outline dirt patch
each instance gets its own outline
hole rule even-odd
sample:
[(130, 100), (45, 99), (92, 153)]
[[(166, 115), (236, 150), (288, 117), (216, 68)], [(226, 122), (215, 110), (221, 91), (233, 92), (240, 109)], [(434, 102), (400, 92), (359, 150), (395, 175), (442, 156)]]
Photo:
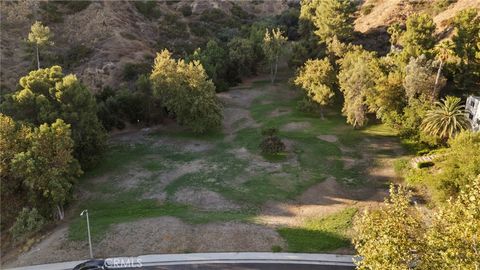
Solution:
[[(285, 246), (284, 242), (275, 230), (258, 225), (235, 222), (215, 223), (196, 225), (189, 225), (176, 218), (170, 217), (160, 217), (116, 225), (100, 244), (99, 249), (102, 256), (133, 256), (141, 254), (160, 253), (203, 252), (254, 251), (270, 251), (272, 245)], [(137, 245), (140, 238), (143, 245)]]
[(202, 169), (205, 165), (202, 160), (193, 160), (195, 161), (185, 163), (178, 165), (173, 169), (165, 172), (156, 177), (157, 179), (157, 183), (151, 187), (149, 191), (142, 196), (143, 198), (148, 199), (156, 199), (160, 201), (164, 201), (166, 199), (166, 195), (164, 189), (167, 185), (176, 179), (186, 174), (193, 173), (198, 171)]
[(311, 127), (311, 123), (309, 122), (293, 122), (285, 125), (280, 128), (281, 131), (297, 131), (306, 129)]
[(311, 187), (293, 201), (288, 203), (282, 203), (270, 201), (265, 204), (258, 219), (261, 222), (274, 227), (281, 226), (301, 226), (307, 219), (316, 218), (332, 214), (348, 207), (354, 206), (360, 208), (379, 204), (387, 194), (385, 190), (368, 188), (352, 189), (345, 186), (340, 183), (333, 177), (328, 177), (326, 180)]
[(64, 227), (56, 230), (52, 233), (44, 238), (42, 241), (35, 245), (27, 252), (21, 254), (14, 263), (2, 266), (7, 268), (49, 263), (65, 261), (88, 259), (89, 255), (88, 250), (88, 241), (72, 241), (68, 240), (68, 227)]
[(219, 210), (237, 210), (241, 207), (226, 199), (218, 193), (206, 189), (198, 188), (184, 188), (175, 193), (173, 200), (178, 203), (187, 204), (192, 205), (202, 210), (208, 210), (212, 211)]
[(318, 139), (332, 143), (334, 143), (338, 141), (338, 137), (334, 135), (321, 135), (317, 136)]
[(288, 114), (292, 112), (293, 111), (289, 108), (278, 108), (276, 109), (270, 113), (269, 114), (270, 117), (276, 117)]

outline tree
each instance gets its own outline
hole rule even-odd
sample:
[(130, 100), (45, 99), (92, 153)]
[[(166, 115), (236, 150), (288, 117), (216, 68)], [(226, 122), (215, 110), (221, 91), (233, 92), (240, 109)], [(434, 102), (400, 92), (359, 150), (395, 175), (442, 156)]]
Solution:
[[(425, 216), (415, 207), (410, 207), (411, 194), (401, 187), (396, 191), (391, 187), (390, 197), (384, 206), (377, 210), (366, 212), (356, 220), (354, 226), (355, 236), (353, 241), (360, 258), (356, 262), (358, 269), (417, 269), (421, 270), (442, 269), (480, 269), (480, 244), (478, 240), (480, 233), (480, 175), (479, 175), (464, 187), (458, 197), (449, 199), (446, 203), (431, 211), (431, 216)], [(430, 222), (425, 222), (426, 218)]]
[(403, 87), (403, 78), (404, 74), (400, 71), (395, 69), (385, 74), (381, 74), (377, 79), (373, 90), (367, 97), (367, 103), (370, 111), (376, 113), (377, 118), (382, 119), (383, 122), (391, 125), (395, 125), (395, 117), (401, 113), (407, 104), (405, 90)]
[(36, 128), (29, 138), (30, 144), (29, 148), (25, 151), (16, 154), (12, 162), (12, 166), (16, 174), (23, 179), (25, 185), (33, 192), (38, 193), (49, 200), (52, 206), (56, 208), (57, 217), (62, 220), (64, 216), (63, 206), (69, 198), (74, 181), (82, 173), (78, 162), (73, 156), (73, 149), (74, 143), (71, 137), (70, 125), (66, 124), (63, 120), (58, 119), (51, 125), (43, 124), (38, 128)]
[(423, 253), (423, 226), (420, 214), (418, 210), (410, 208), (410, 202), (412, 195), (406, 188), (401, 186), (396, 189), (392, 184), (390, 187), (390, 197), (385, 200), (385, 205), (377, 210), (366, 212), (357, 219), (354, 223), (354, 236), (353, 241), (359, 258), (356, 261), (357, 269), (387, 269), (404, 270), (411, 269), (421, 261), (421, 256)]
[[(436, 70), (434, 66), (433, 61), (427, 59), (426, 55), (422, 55), (416, 58), (411, 58), (409, 64), (406, 66), (405, 73), (404, 85), (408, 99), (411, 101), (415, 99), (419, 99), (423, 102), (429, 102), (433, 103), (437, 98), (438, 90), (435, 90), (435, 86), (437, 74)], [(446, 80), (441, 75), (437, 84), (437, 89), (441, 89), (445, 84)]]
[(106, 138), (106, 134), (96, 114), (97, 112), (96, 103), (94, 97), (86, 87), (78, 81), (75, 75), (63, 75), (61, 66), (54, 66), (49, 68), (35, 70), (20, 79), (20, 90), (13, 93), (9, 101), (13, 111), (13, 115), (15, 119), (26, 121), (36, 126), (45, 123), (53, 123), (58, 119), (62, 119), (67, 123), (71, 125), (72, 133), (72, 137), (75, 143), (75, 156), (83, 166), (92, 166), (104, 149)]
[(255, 55), (254, 44), (248, 39), (243, 38), (235, 37), (227, 44), (228, 50), (228, 54), (231, 64), (237, 69), (238, 75), (242, 76), (246, 76), (250, 75), (255, 72)]
[(417, 57), (423, 54), (429, 55), (430, 51), (434, 47), (435, 43), (435, 38), (434, 33), (436, 26), (432, 19), (430, 15), (426, 14), (414, 14), (409, 16), (406, 23), (406, 30), (403, 34), (401, 38), (401, 43), (403, 46), (403, 59), (407, 61), (412, 57)]
[(390, 36), (390, 42), (391, 46), (390, 48), (390, 52), (395, 52), (400, 41), (401, 35), (402, 37), (403, 31), (401, 25), (398, 23), (394, 23), (388, 27), (387, 31)]
[(455, 66), (453, 73), (453, 78), (456, 88), (464, 90), (470, 89), (475, 90), (480, 77), (480, 62), (476, 55), (480, 50), (476, 45), (480, 42), (480, 18), (478, 15), (478, 11), (474, 8), (468, 8), (457, 13), (453, 20), (453, 24), (455, 28), (455, 33), (452, 39), (455, 44), (455, 48), (454, 50), (459, 59), (459, 64)]
[(375, 82), (381, 73), (375, 53), (366, 51), (362, 49), (356, 49), (346, 53), (344, 57), (340, 62), (340, 69), (338, 77), (340, 88), (344, 96), (344, 104), (341, 112), (347, 117), (347, 123), (351, 124), (355, 127), (360, 127), (365, 125), (367, 121), (366, 114), (368, 110), (367, 103), (367, 97), (371, 91), (372, 92), (375, 85)]
[[(310, 99), (316, 103), (322, 106), (329, 104), (334, 95), (333, 87), (335, 80), (335, 74), (332, 66), (327, 58), (322, 59), (309, 60), (305, 63), (303, 67), (299, 68), (297, 77), (295, 78), (294, 83), (305, 91)], [(323, 113), (322, 116), (323, 119)]]
[(283, 32), (279, 28), (270, 30), (267, 28), (264, 35), (263, 44), (263, 50), (266, 57), (270, 65), (270, 69), (271, 83), (273, 84), (275, 80), (277, 73), (279, 59), (285, 50), (285, 46), (288, 39), (283, 35)]
[(445, 205), (440, 205), (439, 209), (434, 213), (432, 223), (426, 235), (427, 245), (430, 249), (425, 255), (425, 260), (430, 269), (480, 269), (480, 244), (479, 240), (480, 232), (480, 174), (476, 179), (466, 185), (456, 200), (449, 199)]
[(216, 91), (223, 91), (228, 88), (228, 84), (226, 80), (226, 71), (229, 61), (227, 52), (214, 40), (210, 40), (206, 45), (205, 49), (196, 49), (191, 59), (200, 61), (206, 72), (208, 76), (212, 80), (216, 87)]
[(438, 137), (445, 141), (453, 137), (460, 132), (469, 128), (470, 127), (470, 123), (468, 119), (463, 105), (461, 105), (461, 99), (453, 96), (448, 96), (440, 102), (436, 102), (434, 108), (427, 112), (426, 116), (423, 120), (421, 125), (422, 131), (430, 135)]
[(309, 1), (302, 1), (302, 10), (301, 15), (303, 18), (311, 20), (316, 29), (315, 33), (319, 38), (321, 42), (325, 42), (336, 36), (343, 41), (351, 37), (353, 30), (353, 26), (355, 7), (352, 1), (348, 0), (311, 0)]
[(434, 91), (434, 95), (438, 97), (439, 85), (442, 70), (445, 63), (446, 62), (450, 59), (452, 59), (454, 46), (453, 42), (450, 40), (444, 40), (435, 46), (436, 58), (439, 61), (439, 65), (437, 73), (435, 80)]
[(49, 27), (45, 26), (41, 23), (42, 22), (37, 21), (31, 26), (31, 30), (28, 36), (28, 42), (34, 45), (36, 49), (37, 69), (40, 69), (39, 49), (46, 46), (54, 44), (51, 40), (53, 36), (53, 35), (50, 31)]
[(156, 55), (153, 71), (149, 79), (151, 79), (155, 95), (161, 99), (164, 105), (176, 118), (179, 124), (184, 125), (192, 129), (194, 132), (201, 133), (211, 129), (216, 128), (221, 125), (222, 113), (221, 105), (215, 94), (215, 88), (211, 80), (209, 80), (205, 71), (199, 61), (193, 61), (187, 64), (183, 59), (178, 60), (172, 59), (172, 55), (168, 50), (164, 50)]
[(475, 61), (475, 55), (477, 51), (476, 46), (477, 43), (480, 42), (480, 18), (477, 9), (473, 8), (469, 8), (458, 12), (455, 16), (453, 22), (456, 32), (453, 38), (453, 41), (455, 45), (455, 51), (458, 56), (464, 63), (468, 64)]

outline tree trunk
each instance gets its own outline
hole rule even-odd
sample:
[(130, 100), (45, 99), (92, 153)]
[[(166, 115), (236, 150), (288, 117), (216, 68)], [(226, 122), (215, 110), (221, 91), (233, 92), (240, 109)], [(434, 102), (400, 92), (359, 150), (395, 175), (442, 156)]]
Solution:
[(64, 209), (62, 205), (58, 204), (57, 205), (57, 212), (59, 220), (63, 220), (64, 218)]
[(443, 62), (444, 61), (440, 60), (440, 64), (438, 69), (435, 81), (434, 90), (432, 98), (432, 101), (434, 101), (435, 97), (439, 94), (437, 93), (438, 91), (438, 84), (441, 73), (443, 66)]
[(39, 56), (39, 52), (38, 43), (36, 46), (36, 50), (37, 64), (37, 69), (40, 69), (40, 63)]
[(278, 55), (275, 59), (275, 68), (273, 78), (272, 83), (274, 83), (276, 78), (278, 67), (278, 59), (279, 61), (278, 57), (279, 59)]

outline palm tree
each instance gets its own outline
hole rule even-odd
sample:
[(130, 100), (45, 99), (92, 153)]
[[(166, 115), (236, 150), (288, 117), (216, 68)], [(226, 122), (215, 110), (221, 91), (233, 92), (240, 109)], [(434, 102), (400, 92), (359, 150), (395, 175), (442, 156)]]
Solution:
[(438, 85), (442, 70), (445, 63), (447, 61), (453, 58), (455, 45), (454, 44), (451, 40), (444, 40), (435, 46), (436, 58), (440, 63), (439, 64), (434, 86), (434, 97), (438, 95)]
[(445, 142), (450, 138), (453, 137), (461, 131), (470, 128), (471, 126), (466, 113), (464, 106), (460, 104), (461, 100), (459, 97), (448, 96), (440, 102), (436, 102), (434, 108), (427, 112), (426, 117), (422, 120), (421, 129), (427, 134), (439, 137)]

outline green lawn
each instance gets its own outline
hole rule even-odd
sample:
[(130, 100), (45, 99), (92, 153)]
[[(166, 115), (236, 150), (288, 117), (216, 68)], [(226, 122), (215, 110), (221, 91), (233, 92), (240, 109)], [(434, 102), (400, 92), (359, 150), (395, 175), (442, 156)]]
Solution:
[(277, 230), (280, 234), (287, 242), (289, 252), (323, 252), (345, 247), (350, 247), (351, 245), (348, 233), (352, 225), (352, 219), (357, 212), (357, 208), (346, 208), (346, 209), (323, 218), (318, 218), (309, 220), (300, 227), (290, 228), (281, 228)]

